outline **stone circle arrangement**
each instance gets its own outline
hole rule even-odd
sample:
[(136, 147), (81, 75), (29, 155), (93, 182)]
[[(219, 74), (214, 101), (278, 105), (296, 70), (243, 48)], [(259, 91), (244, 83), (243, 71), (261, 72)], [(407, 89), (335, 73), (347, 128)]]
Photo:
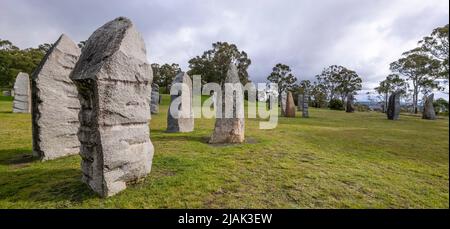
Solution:
[[(98, 28), (89, 38), (82, 50), (67, 35), (62, 34), (45, 56), (31, 78), (25, 73), (19, 73), (14, 84), (14, 91), (9, 93), (14, 96), (13, 113), (32, 113), (32, 133), (33, 155), (43, 161), (77, 154), (81, 156), (82, 181), (91, 189), (102, 197), (112, 196), (127, 188), (128, 184), (140, 181), (151, 172), (154, 149), (150, 136), (149, 121), (151, 114), (158, 114), (160, 101), (159, 86), (153, 82), (152, 68), (147, 62), (147, 55), (144, 40), (131, 21), (123, 17), (119, 17)], [(167, 133), (194, 132), (194, 120), (192, 104), (192, 80), (188, 74), (181, 72), (173, 80), (171, 90), (171, 101), (180, 101), (178, 109), (169, 106), (167, 121)], [(244, 112), (243, 93), (237, 93), (232, 113), (238, 117), (225, 117), (225, 104), (234, 98), (225, 96), (225, 87), (221, 93), (214, 96), (223, 106), (215, 112), (222, 112), (216, 119), (213, 133), (209, 141), (210, 144), (237, 144), (245, 142), (245, 119), (239, 114)], [(288, 118), (296, 118), (296, 107), (291, 91), (283, 91), (280, 96), (281, 116)], [(400, 106), (400, 91), (390, 95), (386, 117), (390, 120), (399, 120)], [(433, 104), (434, 94), (425, 97), (423, 119), (436, 119)], [(308, 109), (309, 95), (304, 92), (298, 96), (298, 111), (302, 111), (302, 118), (310, 117)], [(225, 83), (240, 83), (237, 66), (229, 64)], [(354, 94), (349, 94), (347, 98), (346, 111), (350, 113), (354, 112)], [(180, 84), (187, 85), (187, 89), (173, 87)]]

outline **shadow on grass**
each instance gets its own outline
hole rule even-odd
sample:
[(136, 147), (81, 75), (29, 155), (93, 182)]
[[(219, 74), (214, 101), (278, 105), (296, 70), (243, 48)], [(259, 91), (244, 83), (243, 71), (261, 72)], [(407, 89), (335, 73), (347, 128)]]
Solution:
[(33, 158), (32, 152), (28, 149), (9, 149), (5, 150), (0, 150), (0, 165), (7, 165), (17, 167), (24, 167), (30, 164), (35, 161), (39, 160), (38, 158), (34, 157)]
[(40, 207), (42, 204), (38, 202), (49, 203), (61, 202), (68, 206), (57, 206), (60, 207), (68, 207), (88, 199), (97, 198), (97, 195), (91, 191), (85, 184), (81, 182), (81, 171), (77, 169), (66, 169), (26, 168), (24, 169), (16, 170), (0, 173), (0, 187), (3, 187), (0, 193), (0, 199), (7, 199), (12, 202), (16, 201), (27, 202), (35, 207)]

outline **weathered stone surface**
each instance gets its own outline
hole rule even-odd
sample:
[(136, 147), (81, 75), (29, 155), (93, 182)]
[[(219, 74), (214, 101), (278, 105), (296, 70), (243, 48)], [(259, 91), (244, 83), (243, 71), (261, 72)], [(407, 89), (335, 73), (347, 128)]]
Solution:
[[(222, 88), (222, 94), (217, 96), (217, 100), (222, 101), (221, 109), (216, 108), (217, 114), (214, 131), (209, 142), (209, 143), (214, 144), (239, 143), (243, 143), (245, 140), (245, 127), (243, 109), (243, 102), (244, 104), (243, 95), (243, 91), (235, 91), (235, 97), (231, 96), (226, 96), (225, 88), (225, 84)], [(229, 66), (225, 83), (229, 83), (233, 84), (240, 83), (237, 69), (234, 64), (230, 64)], [(232, 114), (230, 119), (225, 115), (226, 111), (225, 103), (233, 104), (232, 109)], [(220, 106), (219, 104), (216, 106)]]
[(77, 136), (77, 132), (79, 127), (78, 114), (80, 110), (80, 104), (76, 87), (72, 80), (69, 77), (80, 54), (80, 50), (76, 44), (63, 33), (41, 62), (39, 66), (32, 76), (32, 113), (33, 155), (43, 160), (49, 160), (69, 155), (78, 154), (80, 145)]
[(303, 107), (302, 110), (302, 117), (305, 118), (309, 118), (309, 96), (305, 95), (303, 95), (302, 104), (301, 106)]
[(304, 96), (303, 94), (299, 94), (298, 97), (298, 102), (297, 102), (298, 104), (297, 109), (298, 111), (302, 111), (303, 109), (303, 102)]
[(13, 113), (30, 113), (31, 111), (31, 92), (29, 76), (27, 73), (20, 72), (16, 78), (14, 86), (14, 94), (13, 109)]
[(284, 117), (286, 116), (286, 112), (287, 96), (287, 92), (285, 91), (284, 90), (281, 94), (280, 104), (281, 106), (281, 116)]
[(390, 95), (388, 105), (387, 112), (387, 118), (390, 120), (395, 120), (399, 119), (400, 109), (400, 94), (399, 92), (395, 92)]
[(353, 113), (355, 111), (354, 104), (354, 95), (352, 94), (348, 94), (347, 97), (346, 108), (346, 112), (349, 113)]
[(159, 85), (155, 83), (152, 84), (151, 99), (151, 104), (150, 106), (151, 114), (158, 114), (159, 112), (160, 97), (159, 90)]
[(436, 119), (436, 115), (435, 110), (433, 104), (434, 98), (434, 94), (432, 94), (426, 97), (425, 98), (424, 106), (423, 111), (422, 117), (423, 119), (434, 120)]
[(82, 160), (83, 181), (96, 192), (102, 196), (111, 196), (125, 189), (128, 183), (135, 182), (143, 178), (150, 172), (151, 168), (154, 149), (150, 140), (148, 122), (150, 101), (151, 85), (153, 76), (151, 68), (147, 62), (145, 45), (141, 36), (129, 19), (121, 17), (107, 23), (95, 31), (88, 40), (78, 61), (71, 75), (71, 79), (75, 82), (78, 90), (81, 107), (79, 116), (80, 126), (78, 137), (81, 143), (80, 153)]
[[(169, 108), (167, 118), (167, 132), (192, 132), (194, 129), (194, 120), (192, 106), (192, 81), (188, 75), (184, 72), (180, 72), (174, 79), (172, 83), (171, 90), (171, 104), (180, 104), (175, 110), (171, 105)], [(173, 94), (175, 90), (177, 94)]]
[(291, 92), (290, 91), (287, 93), (286, 108), (286, 112), (285, 116), (288, 117), (295, 117), (296, 113), (296, 110), (294, 100)]

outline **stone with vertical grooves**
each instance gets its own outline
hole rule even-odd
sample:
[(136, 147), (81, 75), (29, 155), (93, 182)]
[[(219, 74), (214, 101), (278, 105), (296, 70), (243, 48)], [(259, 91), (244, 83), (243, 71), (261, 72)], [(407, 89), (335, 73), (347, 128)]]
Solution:
[(31, 92), (29, 75), (26, 73), (21, 72), (17, 75), (14, 86), (14, 90), (13, 113), (30, 113), (31, 111)]
[(309, 96), (305, 94), (301, 96), (303, 97), (302, 100), (302, 105), (301, 103), (302, 109), (302, 117), (305, 118), (309, 118)]
[(69, 76), (75, 65), (80, 55), (80, 49), (70, 38), (63, 34), (59, 38), (48, 52), (32, 76), (32, 115), (33, 155), (43, 160), (49, 160), (79, 153), (80, 144), (77, 137), (77, 133), (79, 126), (78, 115), (80, 108), (80, 103), (77, 97), (78, 95), (75, 85)]
[(150, 116), (150, 97), (153, 74), (150, 66), (147, 62), (145, 44), (140, 34), (130, 20), (126, 18), (120, 17), (107, 23), (98, 29), (90, 36), (72, 73), (71, 78), (77, 86), (81, 108), (79, 116), (80, 126), (78, 137), (81, 143), (80, 153), (82, 160), (83, 181), (94, 191), (104, 197), (113, 195), (125, 189), (128, 184), (141, 180), (150, 172), (151, 168), (154, 149), (150, 139), (148, 120)]
[[(179, 105), (178, 109), (171, 109), (174, 107), (169, 106), (167, 117), (167, 131), (172, 133), (177, 132), (192, 132), (194, 129), (194, 120), (192, 106), (192, 81), (190, 77), (185, 72), (180, 72), (174, 79), (172, 83), (171, 90), (171, 104), (177, 100)], [(172, 94), (172, 91), (177, 91), (176, 94)]]

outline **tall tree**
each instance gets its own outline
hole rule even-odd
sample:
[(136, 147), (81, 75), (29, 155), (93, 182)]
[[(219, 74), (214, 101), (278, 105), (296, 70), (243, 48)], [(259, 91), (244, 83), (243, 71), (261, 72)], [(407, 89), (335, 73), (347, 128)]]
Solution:
[(401, 78), (398, 74), (391, 74), (386, 77), (386, 79), (380, 82), (378, 87), (375, 88), (375, 90), (378, 94), (382, 96), (384, 105), (383, 107), (383, 111), (384, 113), (388, 105), (388, 99), (390, 94), (397, 91), (401, 92), (402, 94), (406, 93), (407, 87), (408, 85), (405, 80)]
[(419, 50), (404, 52), (404, 56), (390, 65), (390, 69), (394, 72), (404, 76), (412, 83), (413, 111), (414, 113), (418, 113), (418, 97), (420, 92), (428, 92), (435, 88), (438, 88), (438, 84), (434, 82), (436, 74), (435, 72), (439, 65), (439, 61), (430, 58), (430, 57)]
[(361, 90), (362, 84), (362, 79), (358, 76), (356, 72), (348, 69), (342, 66), (333, 65), (323, 70), (321, 74), (316, 76), (317, 83), (322, 85), (326, 91), (328, 98), (330, 101), (334, 99), (339, 95), (341, 99), (343, 103), (348, 94), (352, 93), (356, 93), (356, 91)]
[(430, 36), (424, 37), (419, 43), (420, 47), (419, 48), (424, 52), (430, 55), (432, 59), (439, 61), (440, 63), (438, 71), (435, 72), (437, 78), (449, 79), (449, 24), (445, 25), (445, 26), (434, 29)]
[(291, 70), (289, 66), (281, 63), (277, 63), (275, 67), (273, 67), (272, 72), (267, 78), (268, 81), (274, 83), (278, 85), (278, 92), (280, 96), (283, 91), (285, 91), (292, 90), (295, 86), (295, 84), (297, 80), (295, 76), (293, 75)]
[(153, 82), (157, 84), (162, 88), (164, 89), (166, 93), (170, 92), (170, 87), (173, 80), (178, 73), (182, 71), (178, 64), (174, 63), (170, 64), (164, 64), (160, 66), (159, 64), (155, 63), (151, 64), (151, 65), (153, 73)]
[(0, 86), (8, 89), (12, 89), (16, 77), (19, 72), (23, 72), (31, 74), (38, 65), (42, 59), (45, 53), (49, 46), (48, 44), (44, 44), (39, 46), (39, 48), (29, 48), (21, 50), (15, 46), (9, 40), (0, 40)]
[(313, 100), (313, 106), (317, 108), (319, 108), (326, 107), (327, 103), (327, 91), (326, 87), (322, 84), (319, 84), (319, 83), (315, 81), (313, 84), (311, 91), (311, 93)]
[(205, 51), (201, 56), (197, 56), (189, 60), (189, 66), (190, 70), (188, 72), (189, 75), (201, 75), (204, 82), (215, 82), (221, 84), (224, 82), (228, 68), (229, 64), (232, 63), (236, 64), (238, 71), (239, 77), (243, 85), (249, 82), (249, 78), (247, 70), (251, 62), (251, 61), (245, 51), (240, 51), (235, 44), (230, 44), (226, 42), (217, 42), (212, 44), (212, 49)]

